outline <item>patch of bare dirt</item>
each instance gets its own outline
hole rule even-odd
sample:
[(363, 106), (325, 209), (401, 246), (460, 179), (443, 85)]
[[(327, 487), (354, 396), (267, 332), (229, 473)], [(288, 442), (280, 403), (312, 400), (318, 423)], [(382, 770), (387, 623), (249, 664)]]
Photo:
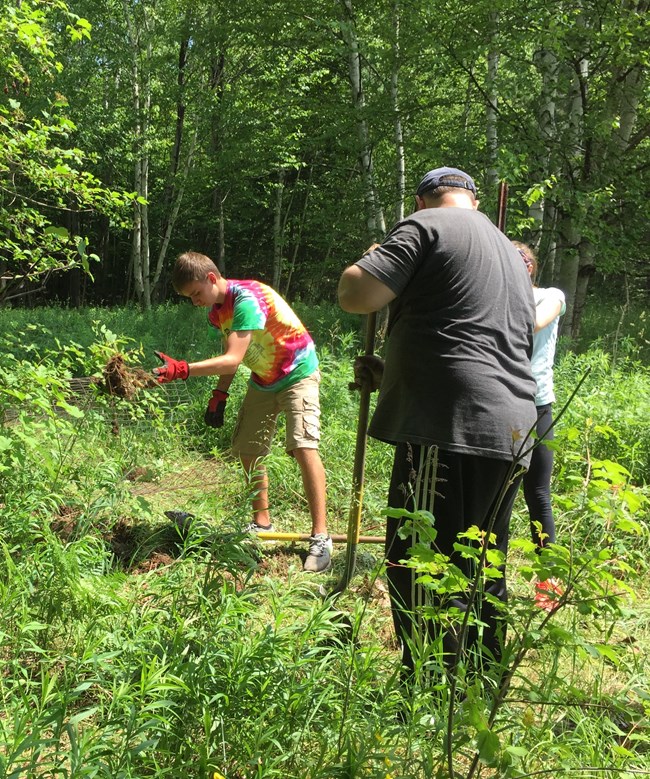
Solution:
[(63, 541), (69, 541), (74, 537), (77, 526), (77, 520), (81, 511), (73, 507), (65, 504), (58, 507), (58, 513), (51, 522), (52, 531)]
[(153, 570), (171, 565), (174, 561), (174, 559), (171, 555), (159, 552), (153, 552), (150, 556), (141, 562), (132, 569), (133, 574), (147, 573)]
[(144, 466), (137, 466), (128, 471), (124, 476), (125, 480), (132, 482), (151, 482), (155, 477), (154, 469)]
[(260, 544), (259, 551), (260, 558), (257, 568), (257, 573), (262, 576), (269, 576), (282, 578), (286, 578), (290, 566), (302, 568), (307, 552), (305, 544), (299, 546), (296, 544), (279, 544), (275, 545), (267, 544)]
[[(125, 517), (120, 517), (114, 525), (95, 528), (115, 558), (116, 567), (128, 572), (136, 574), (150, 571), (157, 568), (171, 564), (180, 552), (182, 541), (177, 531), (172, 527), (153, 528), (147, 523), (136, 523)], [(80, 510), (67, 505), (61, 505), (50, 523), (53, 531), (62, 541), (66, 543), (78, 537)]]
[(149, 571), (170, 564), (180, 553), (182, 542), (178, 533), (172, 526), (154, 529), (146, 523), (136, 524), (125, 518), (120, 518), (111, 528), (103, 533), (103, 538), (113, 553), (118, 567), (124, 570), (135, 574)]

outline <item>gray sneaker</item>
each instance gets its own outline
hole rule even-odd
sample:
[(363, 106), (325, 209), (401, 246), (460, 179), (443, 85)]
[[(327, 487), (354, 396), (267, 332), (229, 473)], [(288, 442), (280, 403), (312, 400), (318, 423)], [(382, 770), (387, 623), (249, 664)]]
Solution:
[(250, 522), (248, 526), (245, 528), (246, 532), (252, 535), (262, 532), (275, 532), (275, 529), (273, 525), (266, 526), (262, 527), (254, 522)]
[(317, 534), (310, 537), (309, 542), (309, 552), (304, 564), (304, 571), (317, 573), (327, 571), (331, 564), (331, 556), (333, 549), (332, 539), (327, 534)]

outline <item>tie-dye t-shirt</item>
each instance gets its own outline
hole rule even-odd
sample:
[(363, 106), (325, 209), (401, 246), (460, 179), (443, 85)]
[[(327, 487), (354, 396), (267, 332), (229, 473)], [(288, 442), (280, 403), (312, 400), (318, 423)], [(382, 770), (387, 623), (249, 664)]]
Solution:
[(252, 280), (228, 280), (224, 303), (213, 305), (208, 314), (209, 323), (220, 330), (226, 338), (232, 331), (252, 331), (252, 339), (243, 360), (243, 364), (251, 370), (251, 382), (261, 390), (279, 391), (311, 375), (318, 367), (318, 361), (313, 341), (308, 331), (285, 300), (270, 287), (260, 282)]

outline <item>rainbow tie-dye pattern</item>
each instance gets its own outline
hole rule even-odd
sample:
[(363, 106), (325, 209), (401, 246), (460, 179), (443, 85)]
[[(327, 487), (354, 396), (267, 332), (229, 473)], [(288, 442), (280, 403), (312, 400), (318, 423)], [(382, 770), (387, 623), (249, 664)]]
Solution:
[(208, 314), (209, 322), (226, 337), (233, 331), (252, 331), (252, 340), (246, 352), (243, 362), (251, 371), (251, 382), (261, 390), (279, 391), (312, 374), (318, 367), (318, 361), (313, 341), (308, 331), (285, 300), (269, 286), (255, 280), (228, 280), (224, 303), (213, 305)]

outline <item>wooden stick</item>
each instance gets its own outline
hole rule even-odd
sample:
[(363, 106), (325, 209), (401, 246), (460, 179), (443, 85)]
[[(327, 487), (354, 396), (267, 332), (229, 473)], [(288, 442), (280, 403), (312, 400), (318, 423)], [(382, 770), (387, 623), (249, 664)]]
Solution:
[(505, 233), (506, 220), (508, 193), (508, 185), (506, 181), (502, 181), (499, 183), (498, 194), (498, 202), (497, 225), (498, 229)]
[[(368, 386), (362, 386), (360, 393), (360, 405), (357, 426), (355, 452), (353, 468), (353, 492), (349, 515), (345, 564), (342, 576), (332, 591), (333, 596), (342, 593), (347, 587), (353, 575), (356, 564), (357, 544), (359, 544), (365, 472), (365, 464), (367, 444), (367, 433), (371, 392)], [(367, 315), (366, 326), (364, 355), (373, 355), (375, 346), (376, 320), (376, 311)]]

